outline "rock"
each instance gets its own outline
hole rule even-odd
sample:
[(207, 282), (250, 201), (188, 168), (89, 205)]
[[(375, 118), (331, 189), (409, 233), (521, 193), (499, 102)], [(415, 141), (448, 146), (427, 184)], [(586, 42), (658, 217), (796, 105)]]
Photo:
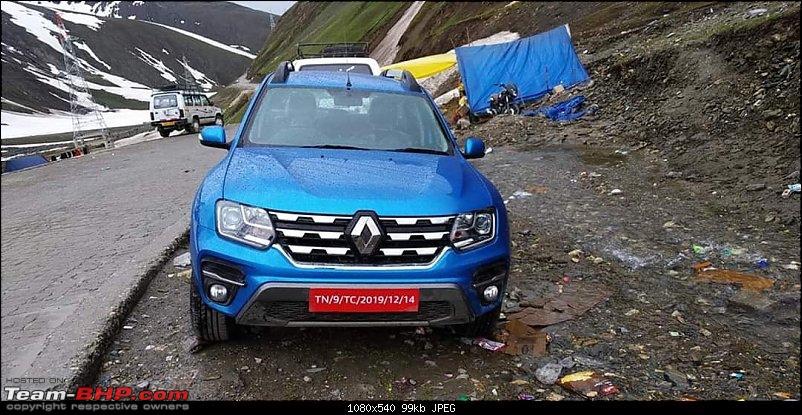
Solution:
[(173, 265), (174, 267), (183, 268), (189, 267), (191, 264), (190, 252), (185, 253), (178, 256), (173, 259)]
[(150, 386), (150, 382), (146, 380), (137, 384), (136, 387), (137, 388), (141, 390), (147, 389)]
[(665, 380), (671, 382), (672, 386), (680, 390), (688, 389), (689, 385), (688, 380), (686, 375), (672, 368), (668, 368), (664, 370), (664, 376)]
[(262, 363), (263, 359), (259, 358), (254, 358), (255, 362), (255, 363), (260, 364)]
[(560, 401), (564, 399), (564, 396), (561, 395), (557, 393), (551, 392), (546, 398), (546, 400), (551, 401)]
[(540, 382), (546, 385), (551, 385), (555, 383), (559, 378), (563, 368), (562, 364), (556, 363), (549, 363), (544, 366), (536, 370), (535, 375), (536, 379)]
[(663, 224), (663, 228), (671, 228), (677, 225), (676, 224), (674, 221), (668, 221)]
[(617, 188), (612, 190), (609, 193), (609, 195), (617, 195), (622, 193), (624, 192), (620, 189)]
[(761, 16), (767, 12), (768, 10), (765, 8), (755, 8), (757, 9), (752, 9), (747, 11), (745, 15), (745, 18), (752, 18)]
[(559, 363), (563, 368), (567, 368), (568, 369), (573, 368), (576, 364), (576, 363), (573, 358), (574, 357), (569, 356), (565, 358), (564, 358), (559, 361)]
[(766, 186), (764, 183), (761, 183), (757, 184), (752, 184), (747, 186), (746, 190), (749, 191), (758, 191), (763, 190), (767, 187)]
[(311, 382), (312, 378), (308, 376), (304, 376), (303, 379), (303, 381), (309, 383), (307, 382)]
[(640, 313), (640, 311), (636, 309), (631, 309), (625, 313), (625, 316), (632, 316), (636, 315)]
[(764, 312), (770, 309), (777, 302), (770, 299), (764, 294), (752, 291), (742, 290), (735, 293), (728, 301), (729, 305), (748, 311), (753, 311)]

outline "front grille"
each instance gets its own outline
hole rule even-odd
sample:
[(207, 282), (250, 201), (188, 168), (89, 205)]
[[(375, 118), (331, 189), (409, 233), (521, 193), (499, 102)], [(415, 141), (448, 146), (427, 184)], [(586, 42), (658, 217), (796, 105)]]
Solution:
[(349, 216), (339, 216), (278, 212), (270, 212), (271, 219), (277, 232), (277, 242), (295, 262), (307, 264), (355, 265), (415, 265), (431, 263), (450, 243), (449, 234), (454, 220), (454, 216), (422, 217), (379, 217), (379, 226), (383, 228), (384, 235), (373, 255), (362, 255), (358, 252), (346, 231), (353, 218)]
[(365, 322), (422, 321), (426, 322), (449, 318), (454, 314), (454, 306), (447, 301), (421, 301), (418, 312), (394, 313), (313, 313), (308, 311), (308, 301), (270, 301), (255, 303), (247, 312), (247, 318), (256, 321), (277, 320), (289, 322)]

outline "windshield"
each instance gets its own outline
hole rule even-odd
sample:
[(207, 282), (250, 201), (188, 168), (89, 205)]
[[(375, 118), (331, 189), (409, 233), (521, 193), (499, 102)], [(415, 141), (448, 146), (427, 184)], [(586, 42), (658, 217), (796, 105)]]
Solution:
[(369, 65), (363, 64), (308, 64), (300, 67), (299, 71), (325, 71), (342, 72), (359, 73), (372, 75), (372, 71)]
[(267, 90), (255, 107), (242, 139), (242, 146), (281, 146), (346, 148), (441, 153), (449, 153), (449, 142), (428, 101), (420, 96), (385, 92), (314, 88), (298, 88), (282, 87)]
[(153, 100), (153, 108), (156, 109), (172, 108), (178, 106), (176, 94), (171, 94), (169, 95), (163, 95), (155, 96)]

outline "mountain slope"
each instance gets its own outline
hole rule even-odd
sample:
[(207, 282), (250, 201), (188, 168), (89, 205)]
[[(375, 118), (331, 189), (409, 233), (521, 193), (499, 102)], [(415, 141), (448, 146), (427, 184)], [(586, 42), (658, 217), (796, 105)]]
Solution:
[(124, 2), (120, 1), (102, 2), (59, 2), (29, 1), (24, 3), (44, 6), (56, 9), (94, 15), (99, 17), (132, 19), (153, 22), (185, 30), (217, 41), (227, 45), (236, 45), (246, 47), (243, 50), (256, 52), (263, 44), (270, 27), (270, 19), (278, 19), (278, 15), (251, 9), (229, 2), (170, 2), (142, 1)]
[[(100, 16), (124, 15), (129, 8), (136, 8), (146, 19), (151, 6), (117, 2), (87, 3), (24, 3), (3, 1), (2, 6), (2, 111), (33, 112), (65, 111), (69, 109), (69, 90), (62, 75), (63, 51), (58, 39), (59, 30), (54, 21), (54, 8), (59, 8), (67, 31), (75, 38), (75, 51), (86, 78), (90, 92), (101, 106), (108, 108), (146, 109), (151, 88), (174, 82), (188, 69), (204, 88), (209, 89), (232, 82), (249, 67), (253, 55), (247, 52), (256, 37), (250, 34), (258, 25), (242, 25), (248, 28), (241, 39), (236, 41), (238, 22), (245, 8), (231, 4), (233, 12), (229, 17), (214, 4), (205, 7), (178, 7), (178, 3), (169, 3), (175, 16), (188, 10), (184, 21), (193, 23), (194, 31), (187, 27), (169, 27), (155, 21)], [(228, 37), (219, 37), (206, 21), (215, 23), (221, 32), (228, 32)], [(267, 21), (266, 13), (254, 11), (258, 21)], [(263, 43), (270, 24), (261, 27)], [(85, 7), (93, 14), (77, 13)], [(187, 60), (189, 68), (184, 67), (182, 56)]]
[(273, 71), (280, 61), (292, 59), (295, 55), (297, 43), (332, 42), (368, 42), (374, 47), (390, 27), (403, 13), (411, 2), (330, 2), (326, 3), (308, 2), (297, 2), (279, 20), (273, 33), (255, 59), (248, 72), (249, 78), (260, 78)]

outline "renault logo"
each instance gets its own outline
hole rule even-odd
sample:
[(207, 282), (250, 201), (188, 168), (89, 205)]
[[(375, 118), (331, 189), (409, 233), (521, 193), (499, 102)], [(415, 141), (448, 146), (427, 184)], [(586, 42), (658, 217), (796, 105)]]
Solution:
[(374, 254), (382, 238), (383, 234), (379, 224), (379, 220), (376, 214), (370, 211), (358, 211), (354, 216), (347, 228), (346, 232), (359, 254), (366, 256)]

